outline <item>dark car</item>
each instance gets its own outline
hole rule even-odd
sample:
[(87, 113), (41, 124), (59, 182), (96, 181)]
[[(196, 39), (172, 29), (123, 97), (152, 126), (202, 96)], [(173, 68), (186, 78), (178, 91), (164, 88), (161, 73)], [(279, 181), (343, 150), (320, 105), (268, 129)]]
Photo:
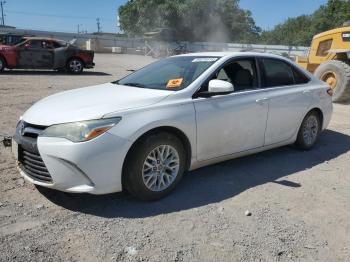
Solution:
[(0, 72), (6, 68), (13, 69), (17, 68), (20, 69), (52, 69), (61, 71), (66, 70), (71, 73), (76, 74), (80, 74), (84, 68), (93, 68), (95, 64), (93, 63), (94, 55), (93, 51), (84, 50), (64, 41), (54, 39), (30, 37), (23, 39), (23, 41), (18, 44), (13, 46), (5, 45), (0, 45)]

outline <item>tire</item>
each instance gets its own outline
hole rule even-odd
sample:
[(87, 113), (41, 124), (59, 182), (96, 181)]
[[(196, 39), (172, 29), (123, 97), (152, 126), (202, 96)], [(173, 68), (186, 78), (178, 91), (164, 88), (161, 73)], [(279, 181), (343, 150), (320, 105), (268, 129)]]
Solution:
[(312, 111), (307, 114), (302, 123), (298, 133), (297, 140), (295, 144), (299, 149), (304, 150), (309, 150), (314, 147), (317, 141), (322, 127), (321, 128), (321, 123), (319, 114), (316, 111)]
[(330, 75), (334, 74), (336, 81), (333, 87), (329, 82), (333, 90), (333, 102), (346, 102), (350, 100), (350, 66), (342, 61), (332, 60), (327, 62), (323, 63), (317, 68), (315, 72), (315, 76), (321, 80), (326, 81), (328, 73)]
[(5, 60), (1, 57), (0, 58), (0, 72), (3, 72), (6, 66), (6, 64)]
[[(169, 194), (176, 186), (182, 178), (186, 168), (186, 152), (183, 144), (179, 138), (167, 132), (160, 132), (149, 135), (134, 146), (127, 158), (123, 173), (123, 183), (128, 191), (135, 197), (145, 201), (154, 201), (162, 198)], [(168, 161), (163, 159), (163, 163), (158, 152), (163, 152), (163, 156), (168, 156)]]
[(66, 67), (67, 67), (67, 71), (72, 74), (80, 74), (82, 73), (84, 68), (84, 64), (82, 60), (78, 58), (73, 58), (69, 60)]

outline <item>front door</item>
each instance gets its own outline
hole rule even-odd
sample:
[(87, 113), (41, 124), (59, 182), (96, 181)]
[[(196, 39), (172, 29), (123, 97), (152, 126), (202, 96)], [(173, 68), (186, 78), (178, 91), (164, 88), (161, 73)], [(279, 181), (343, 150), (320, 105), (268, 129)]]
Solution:
[(258, 89), (258, 82), (256, 66), (254, 59), (244, 59), (242, 60), (236, 60), (226, 65), (217, 72), (215, 78), (231, 82), (235, 88), (235, 92), (231, 94), (207, 98), (195, 98), (194, 103), (196, 112), (197, 130), (197, 156), (199, 161), (205, 160), (258, 148), (263, 146), (268, 112), (268, 100), (265, 99), (265, 90)]
[(50, 41), (42, 40), (30, 40), (18, 47), (18, 63), (19, 67), (23, 68), (42, 69), (51, 69), (53, 66), (53, 58), (54, 56), (53, 49), (50, 44)]

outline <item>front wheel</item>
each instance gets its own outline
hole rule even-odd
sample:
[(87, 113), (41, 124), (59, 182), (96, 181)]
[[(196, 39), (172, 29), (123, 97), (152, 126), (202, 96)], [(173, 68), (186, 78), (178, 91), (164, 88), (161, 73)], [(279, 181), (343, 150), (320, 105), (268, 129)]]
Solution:
[(6, 65), (5, 61), (1, 56), (0, 59), (0, 72), (1, 72), (5, 69)]
[(183, 144), (180, 139), (173, 135), (165, 132), (150, 135), (137, 144), (132, 150), (127, 160), (124, 172), (125, 182), (124, 181), (125, 186), (130, 193), (141, 200), (150, 201), (157, 200), (166, 196), (172, 191), (181, 179), (185, 171), (186, 165), (186, 153)]
[(321, 130), (321, 123), (320, 118), (317, 112), (313, 111), (309, 113), (308, 113), (304, 119), (299, 130), (296, 143), (295, 143), (297, 147), (303, 150), (310, 150), (316, 143)]
[(77, 58), (72, 58), (72, 59), (68, 61), (67, 66), (68, 73), (69, 72), (73, 74), (80, 74), (82, 73), (84, 68), (84, 64), (83, 64), (82, 60), (81, 60)]

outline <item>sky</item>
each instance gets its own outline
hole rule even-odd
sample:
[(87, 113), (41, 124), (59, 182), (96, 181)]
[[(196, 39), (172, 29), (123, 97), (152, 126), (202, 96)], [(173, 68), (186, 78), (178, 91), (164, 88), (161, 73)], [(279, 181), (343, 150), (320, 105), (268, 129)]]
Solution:
[[(120, 5), (126, 2), (126, 0), (61, 0), (57, 1), (39, 0), (6, 0), (4, 7), (6, 16), (5, 23), (18, 28), (44, 30), (71, 32), (77, 32), (78, 29), (90, 32), (97, 32), (97, 25), (96, 18), (100, 18), (101, 28), (103, 32), (117, 32), (117, 10)], [(305, 14), (312, 14), (320, 5), (325, 4), (328, 0), (294, 0), (290, 1), (284, 0), (241, 0), (239, 5), (243, 8), (251, 11), (257, 25), (264, 29), (271, 29), (276, 25), (283, 22), (289, 17), (293, 17)]]

